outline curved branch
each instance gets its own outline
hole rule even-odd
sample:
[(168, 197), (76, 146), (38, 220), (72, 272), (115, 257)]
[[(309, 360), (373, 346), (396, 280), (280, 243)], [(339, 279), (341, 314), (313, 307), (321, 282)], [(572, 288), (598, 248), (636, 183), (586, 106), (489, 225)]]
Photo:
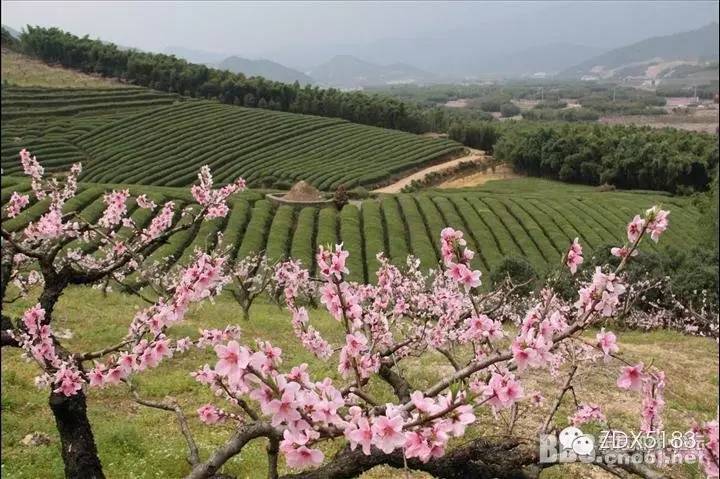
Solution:
[(382, 363), (378, 373), (381, 378), (392, 387), (396, 396), (401, 402), (406, 403), (410, 402), (410, 396), (413, 389), (406, 379), (392, 369), (392, 366), (386, 363)]
[(261, 437), (275, 438), (277, 440), (279, 437), (278, 431), (267, 422), (258, 422), (246, 426), (240, 427), (233, 435), (226, 444), (217, 449), (208, 461), (195, 465), (192, 470), (184, 479), (206, 479), (212, 477), (229, 459), (238, 454), (247, 443), (252, 440)]
[(104, 356), (110, 353), (118, 351), (124, 347), (132, 342), (131, 340), (124, 340), (112, 346), (107, 347), (97, 351), (78, 354), (75, 356), (77, 360), (83, 361), (88, 360), (99, 358)]
[(175, 413), (179, 423), (181, 431), (186, 441), (188, 449), (188, 461), (193, 467), (200, 462), (199, 451), (191, 432), (185, 415), (181, 408), (174, 398), (168, 397), (167, 400), (162, 402), (144, 399), (139, 394), (134, 384), (130, 380), (126, 379), (125, 381), (129, 387), (134, 399), (137, 403), (147, 407), (163, 410)]

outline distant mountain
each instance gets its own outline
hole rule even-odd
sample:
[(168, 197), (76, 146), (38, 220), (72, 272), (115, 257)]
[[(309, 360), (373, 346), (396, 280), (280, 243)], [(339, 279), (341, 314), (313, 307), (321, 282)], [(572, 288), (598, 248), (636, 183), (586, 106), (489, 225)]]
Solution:
[(301, 85), (314, 83), (313, 78), (299, 71), (269, 60), (252, 60), (243, 58), (236, 56), (231, 56), (212, 66), (217, 68), (231, 71), (235, 73), (241, 73), (248, 77), (253, 76), (261, 76), (270, 80), (291, 83), (298, 81)]
[(388, 65), (381, 65), (365, 61), (351, 55), (337, 55), (327, 62), (320, 65), (308, 73), (319, 83), (323, 85), (345, 88), (353, 88), (384, 85), (396, 83), (422, 83), (434, 81), (438, 78), (430, 73), (404, 63), (395, 63)]
[(719, 55), (719, 28), (718, 23), (713, 23), (695, 30), (650, 38), (622, 47), (611, 50), (576, 65), (562, 72), (560, 76), (571, 77), (580, 77), (588, 75), (606, 78), (622, 74), (623, 71), (631, 71), (629, 67), (636, 65), (684, 60), (701, 61), (716, 60)]
[(565, 69), (589, 57), (602, 53), (605, 49), (597, 47), (567, 43), (553, 43), (551, 44), (539, 45), (488, 59), (486, 65), (489, 70), (509, 75), (528, 75), (538, 72), (553, 74)]

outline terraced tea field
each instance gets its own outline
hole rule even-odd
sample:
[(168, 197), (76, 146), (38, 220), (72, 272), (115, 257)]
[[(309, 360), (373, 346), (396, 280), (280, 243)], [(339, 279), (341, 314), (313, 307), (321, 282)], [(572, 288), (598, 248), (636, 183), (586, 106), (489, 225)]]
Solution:
[(16, 87), (7, 87), (2, 89), (2, 167), (9, 175), (18, 172), (17, 153), (23, 147), (35, 153), (52, 170), (63, 169), (75, 161), (84, 161), (84, 181), (177, 186), (192, 184), (199, 166), (210, 164), (218, 182), (227, 182), (242, 173), (252, 185), (287, 186), (301, 178), (324, 190), (331, 190), (342, 184), (349, 188), (359, 185), (368, 186), (391, 180), (405, 171), (464, 152), (464, 148), (454, 141), (425, 138), (413, 134), (356, 124), (337, 119), (238, 107), (210, 101), (200, 101), (137, 87), (92, 89)]
[(137, 115), (99, 129), (78, 139), (78, 143), (93, 159), (84, 176), (85, 181), (115, 182), (175, 186), (183, 186), (193, 183), (198, 167), (209, 164), (218, 183), (229, 182), (241, 173), (251, 185), (287, 184), (303, 179), (324, 190), (332, 190), (342, 183), (348, 187), (373, 184), (391, 177), (397, 173), (462, 150), (462, 146), (452, 141), (429, 139), (406, 133), (350, 123), (344, 120), (238, 107), (203, 101), (170, 106)]
[[(507, 256), (525, 256), (539, 272), (557, 264), (572, 239), (578, 236), (588, 252), (622, 242), (626, 223), (633, 215), (658, 202), (670, 210), (672, 226), (663, 239), (663, 247), (669, 245), (684, 248), (697, 242), (699, 213), (689, 200), (652, 193), (616, 192), (601, 193), (588, 188), (535, 179), (520, 179), (491, 182), (478, 190), (433, 191), (412, 195), (395, 195), (363, 201), (359, 206), (349, 205), (339, 212), (334, 209), (275, 207), (258, 192), (249, 190), (233, 200), (232, 211), (227, 218), (206, 223), (197, 231), (185, 231), (177, 234), (155, 252), (148, 261), (171, 255), (175, 261), (185, 262), (196, 247), (209, 250), (215, 246), (215, 233), (222, 231), (232, 256), (239, 258), (252, 252), (265, 251), (274, 261), (291, 256), (311, 265), (317, 245), (342, 241), (350, 252), (349, 265), (353, 280), (374, 280), (378, 265), (375, 255), (384, 250), (395, 263), (402, 263), (408, 254), (415, 254), (427, 268), (438, 264), (439, 231), (446, 225), (465, 231), (469, 247), (477, 252), (473, 262), (486, 276)], [(77, 209), (86, 218), (94, 218), (102, 212), (102, 186), (83, 183), (83, 191), (68, 208)], [(149, 191), (157, 203), (172, 199), (185, 207), (191, 205), (192, 199), (186, 189), (145, 187), (131, 187), (136, 193)], [(8, 230), (16, 230), (41, 214), (43, 205), (34, 205), (5, 225)], [(6, 202), (13, 189), (28, 190), (28, 183), (10, 178), (4, 184), (1, 201)], [(132, 218), (141, 226), (150, 222), (152, 213), (130, 205)], [(647, 248), (657, 250), (652, 243)]]
[(137, 87), (89, 88), (80, 89), (72, 88), (2, 87), (2, 132), (0, 138), (2, 147), (1, 164), (4, 171), (9, 174), (19, 171), (18, 154), (20, 149), (27, 148), (39, 157), (50, 171), (67, 169), (70, 164), (81, 160), (85, 165), (91, 160), (76, 142), (77, 138), (97, 128), (134, 114), (180, 101), (182, 97)]

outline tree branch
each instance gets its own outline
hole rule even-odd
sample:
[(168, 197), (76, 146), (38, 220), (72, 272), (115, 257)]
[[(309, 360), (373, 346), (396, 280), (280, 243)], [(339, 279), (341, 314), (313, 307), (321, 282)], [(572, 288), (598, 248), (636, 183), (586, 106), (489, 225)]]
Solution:
[(525, 479), (536, 478), (540, 468), (531, 467), (537, 461), (536, 448), (513, 439), (504, 438), (496, 441), (491, 441), (484, 439), (476, 439), (465, 445), (450, 451), (445, 455), (425, 463), (415, 459), (405, 460), (400, 449), (388, 455), (375, 448), (366, 456), (359, 448), (354, 451), (347, 448), (338, 453), (329, 463), (314, 470), (283, 476), (282, 479), (342, 479), (355, 477), (372, 468), (382, 464), (404, 469), (406, 462), (408, 468), (427, 472), (437, 478), (450, 479)]
[(406, 379), (392, 369), (392, 366), (386, 363), (382, 363), (378, 373), (380, 377), (392, 387), (396, 396), (401, 402), (406, 403), (410, 401), (410, 395), (413, 389)]
[(572, 388), (571, 384), (575, 374), (577, 370), (577, 365), (573, 365), (570, 372), (568, 377), (560, 393), (557, 398), (551, 411), (543, 425), (541, 432), (546, 434), (553, 418), (560, 406), (563, 398), (567, 391)]
[(208, 461), (195, 465), (192, 470), (184, 479), (206, 479), (212, 477), (229, 459), (238, 454), (247, 443), (252, 440), (261, 437), (275, 438), (279, 440), (279, 432), (267, 422), (257, 422), (255, 423), (241, 427), (237, 430), (226, 444), (217, 449)]
[(88, 352), (75, 355), (76, 359), (81, 361), (94, 359), (99, 358), (108, 354), (119, 350), (125, 346), (131, 343), (132, 341), (128, 339), (116, 344), (97, 351), (92, 352)]
[(181, 431), (186, 441), (188, 449), (188, 455), (187, 459), (190, 464), (194, 466), (200, 463), (199, 451), (193, 437), (188, 424), (187, 419), (179, 405), (175, 399), (171, 397), (166, 398), (166, 401), (162, 402), (154, 401), (145, 399), (140, 396), (134, 384), (128, 378), (124, 381), (127, 383), (134, 398), (137, 403), (147, 407), (163, 410), (175, 413), (179, 423)]

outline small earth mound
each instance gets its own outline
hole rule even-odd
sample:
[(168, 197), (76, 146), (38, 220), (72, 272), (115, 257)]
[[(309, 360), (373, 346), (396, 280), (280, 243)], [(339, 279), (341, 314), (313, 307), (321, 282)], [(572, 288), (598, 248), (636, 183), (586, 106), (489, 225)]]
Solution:
[(283, 200), (306, 202), (322, 201), (324, 199), (319, 190), (309, 183), (303, 180), (301, 180), (293, 186), (289, 192), (283, 196)]

